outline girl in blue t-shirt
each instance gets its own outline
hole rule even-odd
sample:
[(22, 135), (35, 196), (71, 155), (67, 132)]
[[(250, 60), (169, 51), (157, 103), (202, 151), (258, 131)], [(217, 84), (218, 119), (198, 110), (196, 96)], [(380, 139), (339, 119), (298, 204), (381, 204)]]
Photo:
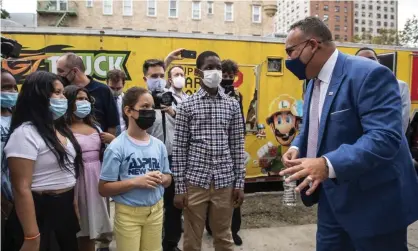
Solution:
[(117, 251), (161, 251), (161, 245), (163, 214), (163, 200), (164, 188), (169, 186), (172, 179), (169, 167), (167, 151), (163, 142), (148, 134), (146, 130), (152, 126), (155, 120), (155, 115), (153, 97), (145, 88), (133, 87), (127, 91), (123, 98), (123, 117), (127, 126), (127, 130), (121, 133), (107, 148), (105, 152), (101, 173), (99, 187), (100, 194), (105, 197), (111, 196), (115, 202), (115, 216), (114, 228)]

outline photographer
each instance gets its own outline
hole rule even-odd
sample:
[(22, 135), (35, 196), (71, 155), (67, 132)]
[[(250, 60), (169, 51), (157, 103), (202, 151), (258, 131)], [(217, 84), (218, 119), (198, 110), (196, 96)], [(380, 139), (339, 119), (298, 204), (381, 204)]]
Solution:
[[(152, 92), (153, 97), (156, 110), (156, 118), (152, 127), (147, 130), (149, 134), (163, 141), (167, 149), (170, 168), (171, 170), (172, 160), (172, 149), (174, 132), (176, 109), (174, 102), (174, 98), (171, 92), (166, 89), (165, 72), (165, 65), (163, 61), (155, 59), (145, 60), (143, 67), (144, 80), (146, 83), (148, 90)], [(164, 226), (165, 232), (163, 242), (163, 251), (175, 251), (179, 250), (177, 246), (182, 234), (181, 227), (181, 211), (173, 206), (174, 190), (174, 182), (171, 186), (165, 189), (164, 198), (165, 215), (164, 216)]]

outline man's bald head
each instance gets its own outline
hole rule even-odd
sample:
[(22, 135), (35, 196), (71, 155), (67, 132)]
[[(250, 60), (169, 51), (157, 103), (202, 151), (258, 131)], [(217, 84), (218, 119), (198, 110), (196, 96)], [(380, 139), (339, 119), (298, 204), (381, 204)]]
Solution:
[(63, 55), (62, 55), (59, 60), (61, 60), (65, 61), (66, 67), (71, 69), (73, 68), (77, 68), (82, 72), (84, 73), (85, 71), (85, 67), (84, 63), (80, 57), (74, 53), (67, 53)]
[(79, 85), (86, 84), (90, 81), (85, 74), (86, 69), (83, 60), (77, 55), (73, 53), (66, 53), (60, 57), (57, 61), (57, 74), (63, 78), (63, 82), (65, 86), (70, 84), (74, 84)]

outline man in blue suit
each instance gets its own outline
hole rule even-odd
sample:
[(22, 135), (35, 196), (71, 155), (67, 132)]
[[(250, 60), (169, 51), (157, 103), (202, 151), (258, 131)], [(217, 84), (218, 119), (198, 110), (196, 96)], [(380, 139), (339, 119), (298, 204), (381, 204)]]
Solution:
[(304, 97), (304, 121), (299, 134), (293, 142), (292, 147), (283, 155), (283, 162), (287, 168), (280, 173), (288, 176), (286, 182), (298, 180), (299, 184), (296, 190), (301, 192), (303, 203), (308, 206), (318, 203), (317, 251), (407, 251), (407, 227), (418, 219), (418, 182), (405, 136), (402, 131), (401, 100), (397, 79), (389, 69), (367, 59), (346, 55), (337, 50), (328, 27), (319, 18), (309, 17), (292, 25), (286, 41), (286, 51), (289, 57), (285, 67), (300, 79), (311, 79)]

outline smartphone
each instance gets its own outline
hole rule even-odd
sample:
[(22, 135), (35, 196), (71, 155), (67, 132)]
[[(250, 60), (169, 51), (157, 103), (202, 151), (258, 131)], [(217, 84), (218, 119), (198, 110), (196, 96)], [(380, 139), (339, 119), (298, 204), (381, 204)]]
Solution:
[(184, 50), (182, 51), (181, 52), (181, 57), (184, 58), (196, 59), (196, 51), (188, 50)]

